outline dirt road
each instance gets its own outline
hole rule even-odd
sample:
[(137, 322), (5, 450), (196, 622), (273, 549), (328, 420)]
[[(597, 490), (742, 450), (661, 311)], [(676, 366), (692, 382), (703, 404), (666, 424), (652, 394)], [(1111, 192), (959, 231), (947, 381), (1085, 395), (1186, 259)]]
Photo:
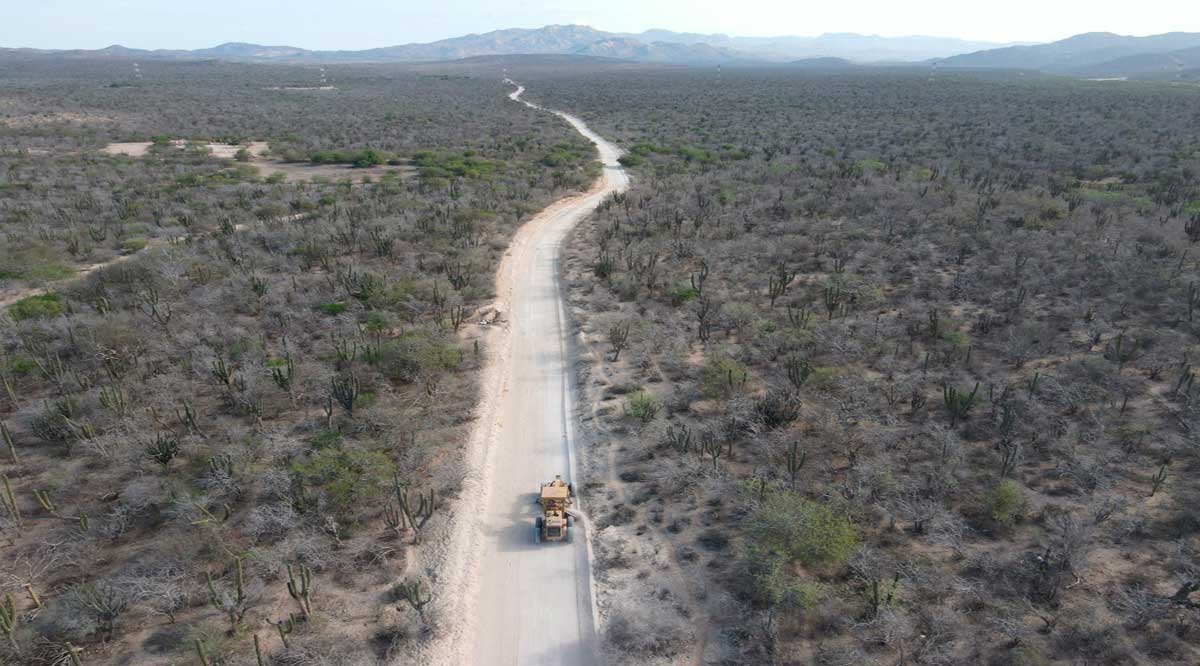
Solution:
[[(557, 202), (526, 223), (518, 232), (498, 272), (498, 299), (504, 323), (489, 334), (490, 372), (486, 372), (478, 436), (484, 444), (483, 470), (477, 479), (480, 496), (478, 520), (464, 523), (469, 543), (461, 590), (467, 600), (458, 615), (467, 627), (451, 641), (464, 652), (448, 662), (491, 666), (536, 665), (589, 665), (595, 663), (595, 617), (587, 535), (577, 522), (574, 542), (536, 544), (534, 526), (538, 508), (534, 500), (540, 483), (559, 475), (573, 481), (575, 466), (570, 346), (559, 282), (559, 247), (568, 231), (613, 192), (625, 189), (629, 180), (617, 161), (621, 152), (571, 116), (558, 113), (597, 146), (604, 166), (603, 175), (589, 192)], [(518, 102), (524, 89), (519, 87), (510, 97)]]

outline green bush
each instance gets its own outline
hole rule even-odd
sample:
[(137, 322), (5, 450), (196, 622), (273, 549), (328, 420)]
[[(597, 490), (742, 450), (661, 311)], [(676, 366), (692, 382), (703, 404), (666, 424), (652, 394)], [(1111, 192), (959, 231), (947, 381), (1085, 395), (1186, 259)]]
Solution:
[(638, 391), (629, 397), (627, 407), (627, 413), (638, 419), (643, 423), (647, 423), (654, 419), (662, 408), (662, 404), (660, 400), (651, 394), (642, 391)]
[(130, 254), (143, 250), (148, 244), (148, 240), (143, 237), (130, 237), (121, 242), (120, 249), (123, 254)]
[(684, 284), (678, 284), (668, 289), (667, 294), (668, 299), (671, 305), (678, 307), (698, 297), (700, 292), (692, 286)]
[(700, 391), (703, 397), (710, 399), (726, 398), (741, 390), (748, 376), (748, 371), (744, 365), (732, 359), (724, 358), (716, 358), (710, 360), (703, 368), (701, 374)]
[(55, 262), (51, 262), (32, 267), (25, 272), (23, 277), (34, 280), (56, 281), (66, 279), (75, 275), (75, 270), (68, 266)]
[(628, 153), (621, 156), (618, 160), (620, 164), (626, 167), (635, 167), (645, 163), (645, 159), (640, 155), (633, 153)]
[(331, 302), (319, 306), (318, 309), (324, 313), (331, 316), (336, 316), (345, 312), (347, 308), (347, 304), (343, 302)]
[(1010, 479), (1002, 482), (990, 490), (985, 498), (985, 508), (988, 516), (998, 525), (1004, 527), (1010, 527), (1023, 517), (1027, 507), (1027, 502), (1022, 487), (1015, 481)]
[[(392, 477), (395, 467), (384, 453), (354, 449), (342, 449), (331, 445), (317, 450), (307, 459), (293, 463), (292, 472), (307, 485), (319, 488), (334, 507), (341, 511), (361, 508), (361, 502), (378, 497), (386, 487)], [(322, 444), (330, 444), (329, 437), (322, 437)]]
[(771, 495), (749, 518), (746, 531), (751, 554), (758, 558), (777, 558), (784, 563), (798, 563), (805, 566), (843, 566), (860, 545), (858, 530), (846, 515), (828, 504), (808, 500), (795, 493), (781, 491)]
[(47, 293), (27, 297), (19, 300), (9, 307), (8, 312), (14, 321), (21, 321), (29, 319), (42, 319), (55, 317), (65, 313), (66, 304), (61, 295), (54, 293)]
[(801, 577), (781, 554), (761, 549), (752, 548), (747, 553), (745, 558), (746, 570), (749, 575), (751, 591), (756, 601), (771, 607), (778, 607), (803, 610), (814, 606), (827, 596), (827, 591), (818, 583)]

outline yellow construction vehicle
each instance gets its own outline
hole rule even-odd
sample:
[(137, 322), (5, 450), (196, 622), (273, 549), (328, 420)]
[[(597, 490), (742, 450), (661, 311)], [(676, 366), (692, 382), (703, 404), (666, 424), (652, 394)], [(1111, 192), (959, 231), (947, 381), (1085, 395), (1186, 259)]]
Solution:
[(572, 541), (573, 516), (568, 512), (573, 502), (573, 489), (571, 484), (564, 482), (559, 474), (554, 480), (540, 485), (537, 500), (541, 507), (542, 514), (535, 519), (535, 540), (539, 543), (546, 541)]

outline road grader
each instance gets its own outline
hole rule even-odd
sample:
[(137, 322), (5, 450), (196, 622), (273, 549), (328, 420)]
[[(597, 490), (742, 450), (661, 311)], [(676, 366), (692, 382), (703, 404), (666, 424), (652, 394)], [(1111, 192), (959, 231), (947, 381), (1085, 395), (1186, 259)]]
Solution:
[(541, 514), (535, 519), (535, 539), (537, 543), (547, 542), (572, 541), (572, 529), (574, 518), (570, 511), (574, 499), (572, 485), (563, 481), (560, 474), (554, 480), (540, 485), (537, 502), (541, 507)]

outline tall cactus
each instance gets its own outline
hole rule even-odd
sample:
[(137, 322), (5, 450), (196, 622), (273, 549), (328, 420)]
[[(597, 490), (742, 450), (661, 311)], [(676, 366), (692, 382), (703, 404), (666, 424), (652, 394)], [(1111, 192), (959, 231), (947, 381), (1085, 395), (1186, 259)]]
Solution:
[(287, 589), (289, 594), (297, 603), (304, 617), (311, 617), (311, 594), (312, 588), (311, 584), (312, 572), (307, 566), (301, 565), (299, 569), (299, 580), (292, 565), (287, 565), (288, 578)]
[(22, 528), (22, 519), (18, 505), (8, 477), (5, 475), (0, 475), (0, 479), (3, 483), (4, 489), (3, 502), (6, 506), (8, 512), (19, 530)]
[(361, 387), (357, 376), (352, 372), (345, 377), (332, 377), (331, 382), (330, 396), (334, 399), (344, 408), (346, 412), (352, 416), (357, 401), (361, 394)]
[(398, 473), (393, 477), (394, 489), (404, 519), (411, 528), (413, 533), (413, 544), (419, 544), (421, 539), (421, 530), (432, 516), (436, 507), (436, 500), (434, 490), (430, 489), (428, 496), (418, 494), (418, 503), (415, 510), (406, 485), (401, 482)]
[(19, 464), (19, 459), (14, 438), (10, 430), (4, 422), (0, 420), (0, 434), (8, 448), (14, 465)]
[(18, 615), (14, 600), (11, 594), (6, 594), (4, 598), (0, 603), (0, 632), (5, 634), (13, 648), (14, 652), (20, 655), (20, 649), (15, 637), (15, 632), (18, 621)]
[(412, 609), (416, 612), (423, 622), (425, 622), (425, 608), (433, 599), (433, 593), (417, 579), (409, 579), (399, 584), (397, 590), (399, 596), (409, 604)]
[(971, 409), (978, 403), (979, 382), (976, 382), (973, 390), (969, 393), (960, 390), (948, 384), (943, 384), (943, 394), (945, 406), (950, 415), (952, 428), (960, 421), (966, 418)]
[(200, 640), (201, 639), (194, 639), (194, 648), (201, 666), (212, 666), (212, 664)]
[(215, 609), (225, 614), (230, 624), (229, 634), (235, 633), (248, 609), (248, 600), (245, 588), (244, 569), (241, 557), (235, 557), (235, 579), (232, 593), (218, 589), (210, 572), (205, 573), (210, 605)]

